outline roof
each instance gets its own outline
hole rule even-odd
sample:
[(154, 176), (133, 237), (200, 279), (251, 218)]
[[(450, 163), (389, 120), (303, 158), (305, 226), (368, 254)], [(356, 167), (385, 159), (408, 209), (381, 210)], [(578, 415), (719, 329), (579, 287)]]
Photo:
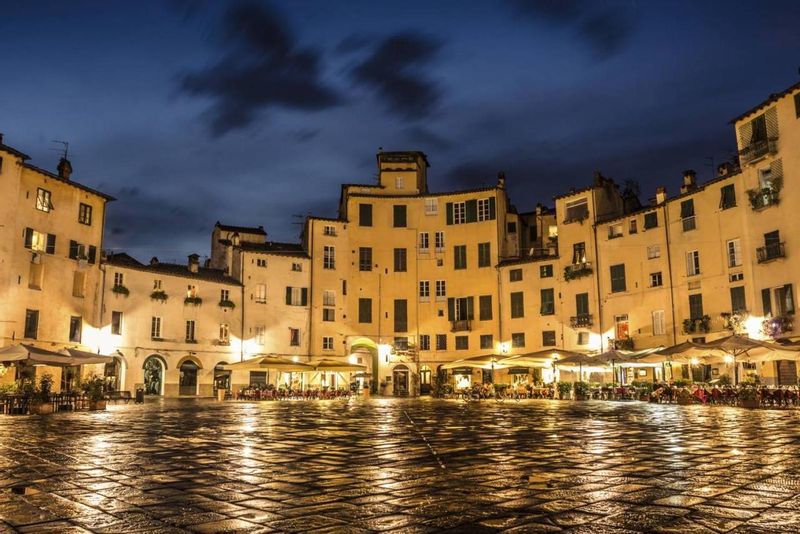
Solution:
[(262, 226), (254, 227), (238, 226), (223, 224), (217, 220), (215, 227), (217, 227), (224, 231), (231, 232), (245, 233), (263, 235), (268, 235)]
[(596, 185), (592, 185), (583, 188), (575, 189), (574, 188), (567, 192), (553, 197), (553, 200), (555, 200), (587, 192), (595, 189)]
[(23, 163), (23, 167), (43, 174), (52, 179), (77, 188), (110, 201), (116, 200), (116, 198), (74, 181), (63, 178), (58, 175), (28, 163)]
[(183, 264), (163, 263), (159, 262), (153, 264), (145, 265), (126, 253), (109, 254), (105, 261), (106, 264), (121, 267), (154, 273), (200, 280), (231, 285), (241, 285), (240, 282), (226, 274), (223, 270), (199, 267), (197, 274), (189, 271), (188, 265)]
[(404, 194), (393, 194), (387, 195), (364, 193), (350, 193), (350, 197), (390, 198), (406, 198), (408, 199), (424, 197), (431, 197), (450, 196), (480, 192), (485, 192), (499, 190), (498, 186), (493, 186), (455, 191), (451, 191), (434, 193), (421, 193), (412, 195)]
[(785, 90), (778, 93), (771, 93), (768, 98), (757, 105), (731, 120), (729, 124), (734, 124), (744, 118), (754, 113), (780, 99), (798, 89), (800, 89), (800, 81), (791, 86)]
[(24, 160), (31, 159), (30, 156), (7, 145), (6, 145), (0, 141), (0, 150), (8, 152)]
[(378, 161), (384, 160), (387, 161), (397, 160), (401, 160), (410, 156), (415, 157), (421, 157), (425, 163), (426, 167), (430, 167), (426, 154), (420, 151), (382, 151), (377, 154)]
[[(246, 252), (252, 252), (288, 256), (308, 258), (309, 257), (302, 245), (298, 243), (272, 242), (260, 243), (240, 242), (236, 247)], [(224, 245), (231, 246), (232, 242), (229, 240), (222, 239), (218, 241)]]

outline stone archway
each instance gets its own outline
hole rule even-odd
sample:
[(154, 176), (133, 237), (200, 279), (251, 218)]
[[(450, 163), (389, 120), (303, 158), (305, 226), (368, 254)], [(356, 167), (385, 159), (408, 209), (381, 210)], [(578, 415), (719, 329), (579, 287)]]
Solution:
[(195, 359), (189, 357), (182, 359), (178, 366), (179, 374), (179, 396), (197, 396), (199, 387), (198, 372), (202, 367), (197, 363)]
[(410, 380), (410, 372), (408, 367), (404, 364), (398, 364), (393, 368), (392, 375), (392, 392), (394, 396), (409, 396)]
[(146, 358), (143, 364), (144, 381), (144, 390), (146, 395), (155, 395), (164, 396), (164, 385), (167, 367), (166, 362), (163, 357), (157, 354), (153, 354)]
[(377, 376), (379, 368), (379, 353), (378, 346), (375, 341), (365, 337), (359, 337), (354, 339), (350, 344), (350, 353), (361, 352), (367, 352), (370, 356), (371, 366), (370, 373), (371, 371), (370, 389), (372, 393), (378, 393), (378, 381)]

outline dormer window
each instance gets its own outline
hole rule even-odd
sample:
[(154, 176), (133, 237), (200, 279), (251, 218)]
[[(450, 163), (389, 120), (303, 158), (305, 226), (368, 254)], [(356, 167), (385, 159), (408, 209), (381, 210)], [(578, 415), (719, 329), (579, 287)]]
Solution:
[(568, 223), (572, 222), (581, 221), (588, 218), (589, 214), (587, 198), (582, 198), (577, 200), (568, 202), (566, 204), (566, 215), (564, 223)]

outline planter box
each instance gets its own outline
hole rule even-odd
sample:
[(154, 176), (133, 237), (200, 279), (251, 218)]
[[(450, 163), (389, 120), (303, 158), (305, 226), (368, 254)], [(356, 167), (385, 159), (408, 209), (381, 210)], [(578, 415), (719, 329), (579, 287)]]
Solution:
[(30, 414), (36, 414), (40, 415), (49, 414), (53, 413), (54, 409), (52, 404), (48, 402), (49, 403), (35, 403), (30, 405)]
[(92, 411), (102, 411), (106, 410), (107, 401), (105, 400), (102, 400), (98, 401), (89, 401), (89, 410)]
[(760, 403), (758, 399), (741, 399), (743, 400), (739, 400), (739, 406), (743, 408), (749, 409), (753, 409), (758, 408)]

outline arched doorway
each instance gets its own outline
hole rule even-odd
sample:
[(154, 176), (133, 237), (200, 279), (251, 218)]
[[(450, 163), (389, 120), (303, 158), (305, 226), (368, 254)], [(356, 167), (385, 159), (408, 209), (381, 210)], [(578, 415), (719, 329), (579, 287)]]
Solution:
[(185, 360), (179, 367), (179, 395), (184, 396), (196, 396), (198, 387), (198, 373), (199, 367), (193, 360)]
[(220, 389), (227, 391), (231, 391), (231, 371), (223, 369), (223, 366), (227, 364), (227, 362), (219, 362), (214, 368), (214, 375), (213, 392), (215, 396)]
[(429, 366), (423, 365), (420, 369), (420, 395), (426, 395), (430, 394), (431, 390), (431, 370)]
[(353, 339), (350, 345), (350, 351), (351, 355), (355, 353), (366, 352), (370, 357), (371, 365), (370, 374), (366, 376), (370, 383), (370, 389), (372, 393), (378, 393), (378, 383), (377, 376), (379, 368), (379, 353), (377, 344), (371, 339), (363, 337)]
[(114, 355), (113, 361), (104, 365), (104, 377), (107, 390), (112, 391), (118, 391), (124, 389), (125, 364), (122, 357)]
[(408, 396), (409, 392), (409, 370), (407, 366), (403, 364), (398, 364), (393, 370), (393, 395), (398, 396)]
[(164, 391), (164, 380), (166, 368), (166, 363), (159, 355), (150, 355), (145, 361), (143, 365), (144, 380), (144, 390), (146, 395), (163, 395)]

